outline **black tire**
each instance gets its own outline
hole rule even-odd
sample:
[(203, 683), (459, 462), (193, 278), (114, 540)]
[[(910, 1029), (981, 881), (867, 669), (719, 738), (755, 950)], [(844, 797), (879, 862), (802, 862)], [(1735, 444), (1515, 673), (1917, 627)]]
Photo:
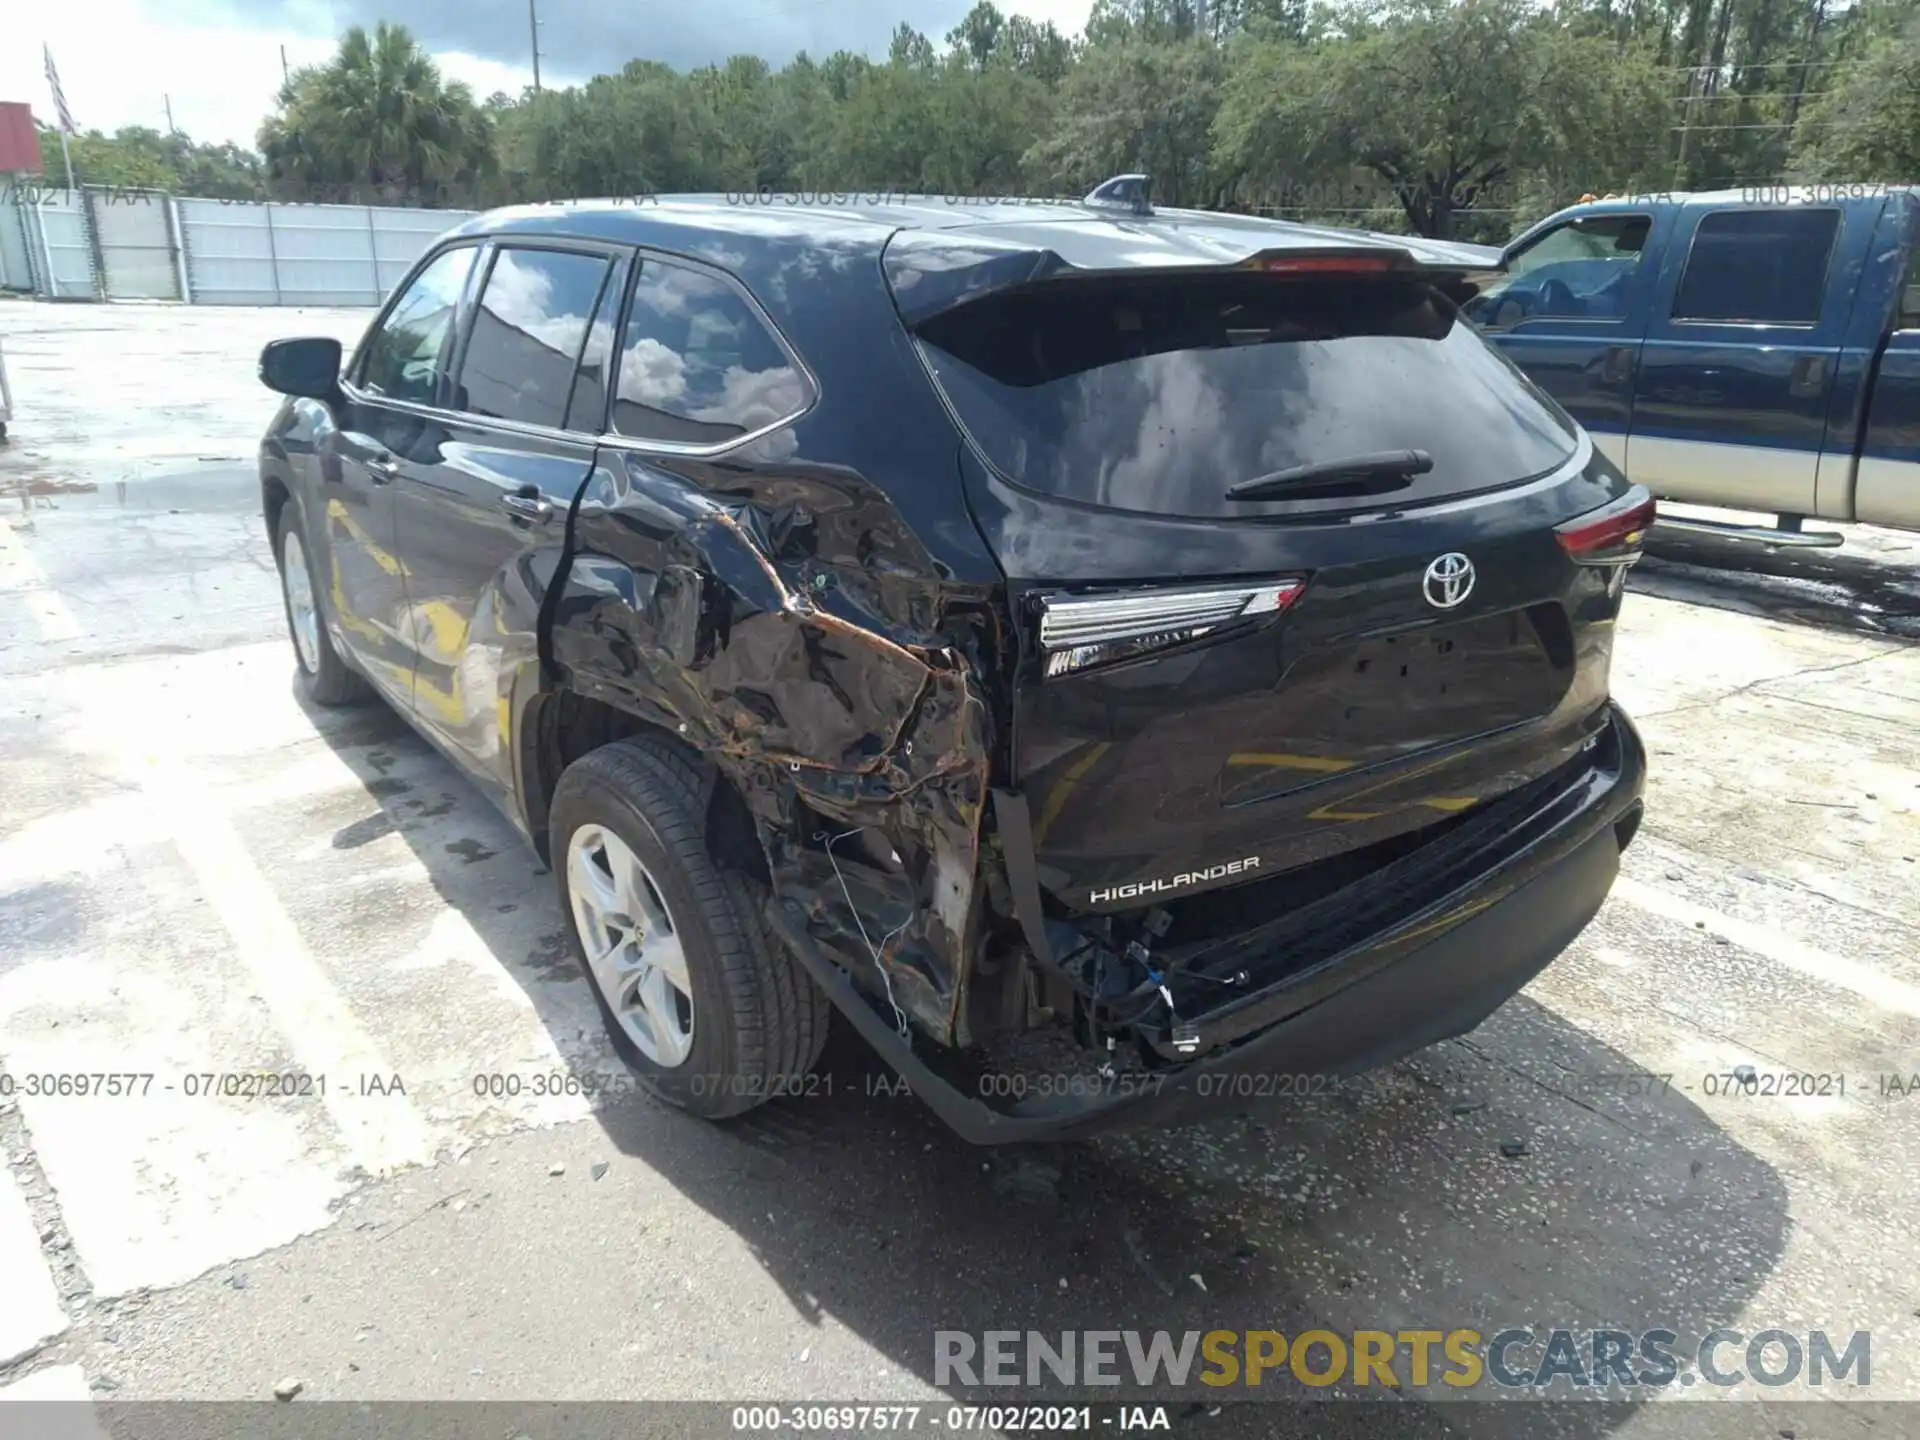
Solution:
[[(819, 1056), (828, 1032), (831, 1002), (765, 925), (764, 888), (757, 879), (717, 864), (706, 846), (708, 780), (694, 760), (668, 740), (640, 737), (610, 743), (574, 762), (561, 777), (550, 808), (550, 851), (563, 914), (567, 916), (576, 957), (593, 991), (609, 1036), (624, 1062), (662, 1099), (703, 1118), (720, 1119), (744, 1113), (770, 1098), (794, 1093)], [(569, 842), (582, 825), (597, 825), (617, 834), (651, 875), (681, 940), (692, 990), (692, 1045), (686, 1060), (669, 1069), (648, 1059), (625, 1031), (593, 976), (574, 915), (568, 866)]]
[[(312, 548), (302, 526), (297, 505), (289, 499), (278, 512), (274, 542), (275, 559), (281, 579), (283, 606), (296, 659), (296, 678), (303, 694), (318, 705), (332, 707), (358, 703), (370, 698), (373, 692), (366, 681), (347, 666), (334, 648), (325, 622), (325, 593), (313, 569)], [(316, 656), (312, 665), (302, 653), (286, 578), (287, 539), (290, 532), (299, 536), (299, 550), (317, 617)]]

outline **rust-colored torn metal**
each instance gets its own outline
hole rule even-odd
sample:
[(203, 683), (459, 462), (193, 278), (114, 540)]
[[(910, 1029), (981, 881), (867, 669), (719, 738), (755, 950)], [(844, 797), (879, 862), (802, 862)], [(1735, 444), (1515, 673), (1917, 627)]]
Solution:
[[(811, 570), (818, 593), (775, 560), (751, 512), (714, 507), (678, 529), (663, 569), (595, 605), (588, 625), (602, 640), (595, 659), (617, 661), (620, 682), (670, 708), (682, 733), (714, 761), (748, 803), (765, 849), (775, 898), (821, 950), (846, 968), (880, 1003), (945, 1044), (964, 1043), (965, 992), (977, 931), (981, 825), (988, 792), (991, 722), (968, 622), (955, 621), (944, 636), (908, 636), (882, 615), (860, 613), (820, 566)], [(577, 670), (585, 658), (562, 654)]]

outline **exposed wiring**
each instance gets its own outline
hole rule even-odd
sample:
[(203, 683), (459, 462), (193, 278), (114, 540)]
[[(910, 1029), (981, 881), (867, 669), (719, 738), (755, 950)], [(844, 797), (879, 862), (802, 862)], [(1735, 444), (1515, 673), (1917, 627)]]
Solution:
[[(1245, 970), (1224, 978), (1188, 971), (1164, 972), (1154, 965), (1148, 965), (1147, 979), (1126, 993), (1103, 1000), (1090, 996), (1093, 1003), (1107, 1011), (1106, 1025), (1110, 1028), (1122, 1029), (1142, 1023), (1151, 1015), (1157, 1005), (1164, 1003), (1171, 1024), (1178, 1027), (1179, 1018), (1170, 987), (1171, 980), (1198, 981), (1226, 988), (1236, 988), (1247, 983), (1249, 977)], [(1115, 1016), (1113, 1012), (1118, 1005), (1135, 1000), (1145, 1000), (1139, 1007), (1124, 1015)]]
[(896, 928), (884, 936), (877, 949), (867, 934), (860, 912), (853, 901), (845, 878), (838, 865), (833, 849), (835, 843), (860, 833), (858, 828), (830, 837), (824, 831), (816, 832), (813, 839), (821, 841), (863, 942), (867, 946), (882, 980), (887, 1000), (894, 1013), (897, 1031), (902, 1040), (911, 1043), (908, 1018), (894, 996), (889, 970), (882, 957), (885, 947), (905, 930), (912, 921), (912, 914)]

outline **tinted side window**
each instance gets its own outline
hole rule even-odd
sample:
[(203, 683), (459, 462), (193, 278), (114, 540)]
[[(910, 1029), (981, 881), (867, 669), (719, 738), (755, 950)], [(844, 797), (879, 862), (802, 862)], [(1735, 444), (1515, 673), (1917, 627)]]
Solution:
[(1545, 235), (1511, 260), (1506, 275), (1484, 289), (1468, 310), (1472, 318), (1498, 329), (1535, 316), (1609, 320), (1625, 318), (1629, 288), (1634, 280), (1650, 230), (1651, 217), (1636, 215), (1598, 215), (1578, 218)]
[(1794, 207), (1770, 210), (1725, 211), (1707, 215), (1700, 222), (1673, 307), (1674, 320), (1810, 324), (1818, 321), (1839, 214), (1837, 210)]
[(504, 248), (497, 252), (484, 286), (460, 370), (456, 408), (480, 415), (555, 428), (564, 426), (575, 370), (610, 262), (601, 256), (547, 250)]
[(733, 288), (705, 274), (648, 258), (636, 281), (621, 345), (613, 411), (614, 429), (625, 436), (690, 444), (714, 444), (792, 418), (806, 406), (805, 382), (776, 338), (746, 301)]
[(362, 372), (362, 387), (373, 394), (425, 404), (435, 404), (457, 309), (477, 249), (466, 246), (443, 252), (417, 276), (392, 309), (370, 344)]
[(1920, 327), (1920, 234), (1916, 234), (1912, 246), (1911, 260), (1905, 280), (1900, 311), (1900, 324), (1905, 328)]

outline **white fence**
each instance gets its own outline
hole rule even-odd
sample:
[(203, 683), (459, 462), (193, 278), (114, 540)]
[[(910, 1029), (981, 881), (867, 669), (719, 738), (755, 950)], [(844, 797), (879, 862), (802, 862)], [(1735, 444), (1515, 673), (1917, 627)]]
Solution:
[(0, 286), (58, 299), (171, 299), (204, 304), (377, 306), (435, 238), (475, 212), (374, 206), (237, 202), (173, 197), (160, 192), (91, 187), (75, 192), (24, 184), (0, 187)]
[(9, 186), (0, 189), (0, 283), (51, 298), (92, 298), (95, 292), (94, 269), (86, 213), (79, 193)]
[(167, 196), (148, 192), (135, 192), (135, 197), (119, 204), (89, 192), (87, 218), (92, 227), (100, 269), (101, 287), (110, 298), (181, 299), (181, 243), (176, 209)]
[(461, 222), (473, 212), (364, 206), (237, 203), (184, 199), (177, 202), (184, 237), (189, 291), (194, 302), (211, 304), (376, 305), (397, 284), (435, 237)]
[(0, 290), (34, 291), (33, 269), (28, 250), (28, 229), (11, 187), (0, 182)]

